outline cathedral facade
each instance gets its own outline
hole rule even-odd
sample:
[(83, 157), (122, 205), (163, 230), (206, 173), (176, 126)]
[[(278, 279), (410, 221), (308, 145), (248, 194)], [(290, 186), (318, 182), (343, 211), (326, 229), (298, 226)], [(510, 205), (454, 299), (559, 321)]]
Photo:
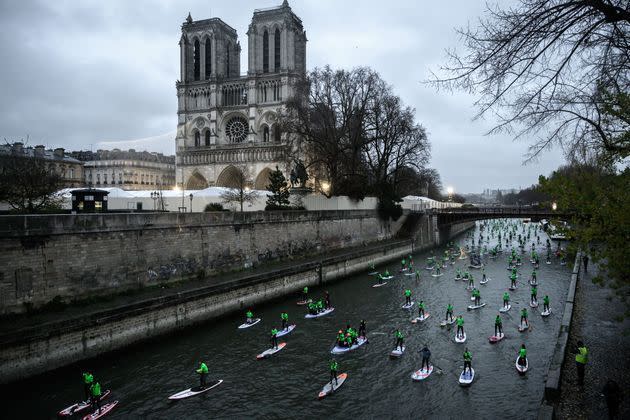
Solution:
[(301, 21), (293, 12), (286, 0), (279, 7), (255, 10), (247, 32), (248, 40), (248, 69), (246, 74), (240, 74), (240, 57), (241, 49), (236, 30), (218, 18), (194, 21), (190, 15), (182, 25), (180, 43), (180, 80), (176, 83), (178, 100), (178, 123), (176, 141), (177, 181), (187, 189), (201, 189), (211, 186), (236, 187), (240, 172), (244, 173), (254, 189), (265, 189), (270, 171), (277, 166), (287, 174), (288, 166), (287, 140), (277, 124), (278, 113), (293, 93), (293, 87), (298, 79), (304, 77), (306, 69), (306, 35)]

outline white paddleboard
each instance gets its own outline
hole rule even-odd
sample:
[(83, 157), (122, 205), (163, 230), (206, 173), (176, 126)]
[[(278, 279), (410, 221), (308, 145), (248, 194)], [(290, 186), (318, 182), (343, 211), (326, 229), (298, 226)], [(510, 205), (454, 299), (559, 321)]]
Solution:
[(343, 373), (337, 376), (337, 382), (328, 382), (322, 389), (318, 395), (320, 399), (332, 394), (344, 383), (347, 378), (347, 373)]
[(277, 338), (284, 336), (290, 333), (296, 328), (296, 324), (292, 324), (288, 326), (287, 329), (279, 330), (277, 334), (276, 335)]
[(335, 345), (331, 351), (332, 354), (342, 354), (356, 349), (361, 346), (367, 342), (368, 342), (367, 338), (363, 337), (359, 337), (358, 336), (357, 343), (348, 348), (349, 347), (341, 347), (337, 345)]
[(428, 369), (424, 368), (420, 370), (413, 372), (411, 376), (412, 380), (416, 381), (420, 381), (426, 379), (433, 371), (433, 367), (431, 364)]
[(389, 276), (382, 277), (382, 280), (389, 280), (394, 278), (394, 276), (393, 275), (389, 275)]
[(260, 360), (268, 357), (278, 352), (283, 349), (286, 345), (286, 342), (281, 342), (283, 343), (279, 343), (277, 348), (271, 348), (266, 350), (260, 354), (259, 354), (255, 357)]
[(467, 386), (471, 385), (474, 379), (475, 374), (474, 369), (471, 368), (468, 372), (468, 370), (463, 370), (459, 378), (459, 384), (462, 386)]
[(499, 312), (504, 312), (502, 313), (508, 312), (511, 308), (511, 304), (507, 304), (509, 305), (506, 307), (504, 306), (499, 309)]
[(378, 271), (374, 271), (367, 274), (371, 276), (372, 276), (380, 274), (379, 273)]
[(444, 326), (453, 324), (457, 321), (456, 320), (454, 317), (453, 319), (449, 321), (445, 320), (442, 320), (440, 324), (441, 327), (445, 327)]
[(528, 330), (529, 328), (528, 326), (524, 324), (520, 324), (518, 328), (519, 332), (524, 332)]
[(405, 350), (405, 346), (403, 344), (402, 348), (398, 347), (391, 351), (393, 352), (390, 353), (390, 357), (394, 358), (398, 358), (401, 357)]
[(412, 301), (408, 304), (406, 304), (402, 305), (403, 310), (404, 309), (408, 309), (412, 308), (415, 302), (413, 301)]
[(405, 273), (405, 276), (412, 276), (416, 274), (413, 272), (408, 272), (410, 273)]
[(500, 335), (494, 335), (489, 337), (489, 342), (491, 343), (495, 343), (502, 340), (505, 336), (505, 334), (503, 333), (498, 334)]
[[(76, 403), (58, 412), (58, 417), (72, 416), (90, 407), (91, 407), (92, 403), (90, 399), (84, 401)], [(107, 390), (101, 394), (100, 400), (102, 401), (112, 392), (109, 390)]]
[(411, 323), (416, 323), (425, 321), (430, 315), (430, 313), (426, 312), (425, 313), (423, 317), (417, 317), (411, 320)]
[(173, 400), (178, 400), (188, 398), (208, 391), (220, 385), (223, 381), (222, 378), (221, 380), (217, 380), (203, 388), (199, 387), (195, 387), (184, 390), (172, 395), (167, 398)]
[(548, 309), (548, 310), (541, 312), (541, 316), (546, 317), (550, 315), (551, 313), (551, 309)]
[(483, 285), (487, 283), (490, 279), (488, 278), (485, 279), (487, 280), (481, 280), (480, 283), (481, 284)]
[(305, 315), (305, 318), (309, 319), (324, 316), (333, 312), (335, 308), (333, 307), (329, 307), (331, 308), (326, 309), (323, 311), (316, 314), (310, 314), (310, 313)]
[(387, 284), (387, 282), (381, 282), (383, 283), (378, 283), (373, 285), (372, 287), (375, 288), (383, 286)]
[(118, 401), (113, 401), (113, 402), (102, 405), (101, 408), (100, 413), (98, 409), (94, 412), (83, 417), (83, 420), (95, 420), (100, 418), (108, 414), (118, 403)]
[(485, 306), (486, 304), (485, 302), (478, 305), (470, 305), (468, 306), (468, 310), (473, 310), (481, 308)]
[(455, 342), (460, 343), (464, 343), (466, 340), (466, 333), (464, 332), (462, 336), (455, 335)]
[(432, 277), (440, 277), (444, 274), (442, 273), (438, 274), (431, 274)]
[(525, 358), (525, 364), (524, 366), (519, 364), (519, 357), (518, 355), (515, 362), (515, 366), (517, 370), (520, 374), (524, 374), (528, 369), (528, 360), (526, 356)]
[(530, 300), (530, 307), (535, 308), (539, 306), (538, 302), (531, 302)]
[(250, 323), (245, 322), (238, 327), (238, 329), (245, 329), (253, 326), (260, 322), (261, 320), (260, 318), (256, 318)]

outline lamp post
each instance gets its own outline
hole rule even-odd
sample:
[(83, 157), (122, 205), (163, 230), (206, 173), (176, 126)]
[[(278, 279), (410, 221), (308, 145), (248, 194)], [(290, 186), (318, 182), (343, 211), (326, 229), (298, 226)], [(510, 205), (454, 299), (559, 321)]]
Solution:
[(190, 211), (192, 214), (193, 209), (192, 211), (193, 194), (191, 192), (189, 196), (190, 200)]
[(150, 194), (150, 195), (152, 199), (154, 204), (153, 209), (155, 212), (156, 210), (156, 204), (157, 200), (159, 197), (159, 193), (156, 191), (152, 191)]
[(448, 186), (450, 187), (447, 187), (448, 201), (451, 202), (452, 202), (453, 199), (454, 189), (452, 186)]

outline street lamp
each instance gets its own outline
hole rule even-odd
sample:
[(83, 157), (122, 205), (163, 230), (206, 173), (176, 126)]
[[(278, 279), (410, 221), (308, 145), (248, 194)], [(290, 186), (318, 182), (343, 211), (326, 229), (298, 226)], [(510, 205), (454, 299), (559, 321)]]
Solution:
[(557, 210), (557, 204), (558, 203), (554, 202), (552, 204), (552, 210), (555, 211)]
[(321, 183), (321, 187), (322, 191), (326, 194), (329, 192), (330, 188), (330, 184), (327, 182), (325, 181)]
[(156, 202), (159, 197), (159, 193), (156, 191), (152, 191), (150, 194), (151, 197), (154, 203), (154, 211), (156, 211)]
[(192, 212), (192, 207), (193, 195), (191, 192), (189, 196), (190, 200), (190, 212)]
[(452, 201), (454, 192), (454, 188), (452, 186), (448, 186), (450, 187), (447, 187), (448, 200), (449, 202)]

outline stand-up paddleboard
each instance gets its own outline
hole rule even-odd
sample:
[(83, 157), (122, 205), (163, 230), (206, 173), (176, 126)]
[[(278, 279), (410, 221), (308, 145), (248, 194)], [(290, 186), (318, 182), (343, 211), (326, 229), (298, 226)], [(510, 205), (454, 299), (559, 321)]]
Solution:
[(460, 343), (464, 343), (466, 340), (466, 334), (467, 333), (463, 332), (463, 335), (460, 336), (456, 334), (455, 337), (455, 342)]
[(172, 395), (167, 398), (173, 400), (178, 400), (188, 398), (208, 391), (220, 385), (223, 381), (222, 379), (220, 380), (216, 380), (204, 387), (195, 387), (184, 390)]
[(372, 287), (374, 288), (383, 286), (387, 284), (386, 280), (385, 282), (374, 284)]
[(470, 368), (470, 370), (463, 370), (459, 378), (459, 384), (462, 386), (470, 386), (472, 383), (474, 379), (475, 374), (474, 369)]
[(341, 347), (337, 345), (335, 345), (331, 351), (332, 354), (342, 354), (356, 349), (369, 341), (364, 337), (358, 337), (357, 342), (350, 347)]
[(404, 276), (412, 276), (416, 274), (413, 272), (409, 272), (404, 274), (406, 275)]
[(509, 289), (511, 291), (513, 291), (517, 289), (519, 287), (515, 286), (510, 286)]
[(324, 310), (316, 314), (310, 314), (310, 313), (305, 315), (305, 318), (309, 319), (324, 316), (333, 312), (335, 308), (334, 307), (330, 307), (330, 308)]
[(432, 277), (440, 277), (444, 274), (442, 273), (438, 274), (431, 274)]
[(382, 277), (382, 280), (389, 280), (394, 278), (394, 276), (393, 275), (389, 275), (389, 276)]
[(260, 318), (256, 318), (250, 323), (245, 322), (238, 327), (238, 329), (245, 329), (253, 326), (260, 322), (261, 320)]
[(95, 420), (100, 418), (106, 415), (115, 408), (115, 407), (118, 403), (117, 399), (116, 401), (111, 402), (101, 406), (101, 408), (100, 413), (98, 409), (94, 412), (83, 417), (83, 420)]
[(546, 310), (542, 312), (541, 311), (541, 316), (546, 317), (550, 315), (551, 315), (551, 310), (550, 308)]
[(374, 271), (369, 273), (368, 274), (368, 275), (373, 276), (378, 275), (379, 273), (378, 271)]
[(411, 320), (411, 323), (416, 323), (425, 321), (430, 315), (430, 313), (426, 313), (426, 311), (423, 317), (417, 317)]
[[(84, 410), (90, 407), (92, 404), (90, 399), (84, 401), (76, 403), (58, 412), (58, 417), (71, 416)], [(104, 391), (100, 397), (100, 401), (102, 401), (112, 392), (109, 390)]]
[(470, 300), (473, 301), (475, 300), (475, 297), (473, 296), (471, 296)]
[(503, 333), (498, 334), (500, 335), (494, 335), (489, 337), (489, 342), (492, 343), (496, 343), (502, 340), (505, 336), (505, 334)]
[(324, 386), (318, 395), (318, 398), (321, 399), (335, 392), (344, 383), (347, 378), (347, 373), (343, 373), (337, 376), (337, 381), (329, 382)]
[(441, 327), (445, 327), (445, 326), (454, 324), (456, 321), (456, 319), (454, 318), (450, 320), (442, 320), (440, 324)]
[(280, 329), (276, 335), (277, 338), (284, 336), (290, 333), (296, 328), (296, 324), (291, 324), (285, 329)]
[(402, 348), (398, 347), (391, 351), (390, 356), (392, 358), (398, 358), (402, 356), (406, 349), (404, 345), (403, 344)]
[(461, 277), (457, 278), (459, 277), (455, 277), (454, 280), (457, 281), (464, 279)]
[(520, 357), (518, 355), (515, 362), (515, 364), (516, 368), (519, 373), (522, 374), (526, 373), (528, 369), (528, 360), (526, 356), (525, 358), (525, 364), (523, 365), (522, 366), (519, 362)]
[(539, 306), (538, 302), (537, 301), (535, 302), (531, 302), (530, 300), (530, 307), (535, 308)]
[(552, 265), (551, 261), (546, 261), (546, 264), (550, 265), (551, 263)]
[(480, 282), (480, 284), (484, 285), (485, 284), (491, 279), (487, 278), (484, 280), (482, 279)]
[(469, 268), (478, 269), (482, 268), (483, 266), (483, 264), (479, 265), (472, 265), (472, 264), (468, 266)]
[(530, 280), (529, 282), (530, 286), (536, 286), (538, 285), (537, 281), (535, 282)]
[(412, 373), (411, 378), (415, 381), (420, 381), (425, 379), (428, 378), (433, 371), (433, 366), (431, 365), (427, 368), (423, 368)]
[(404, 309), (408, 309), (412, 308), (415, 302), (413, 301), (412, 300), (409, 304), (405, 304), (401, 306)]
[(406, 267), (404, 268), (402, 268), (398, 271), (400, 272), (404, 272), (408, 271), (408, 268)]
[(529, 328), (529, 326), (525, 324), (520, 324), (518, 327), (519, 332), (524, 332), (528, 330)]
[(470, 305), (468, 306), (468, 310), (472, 310), (479, 309), (485, 306), (486, 304), (486, 302), (482, 303), (478, 304), (480, 305)]
[(508, 304), (506, 308), (506, 306), (501, 307), (499, 310), (499, 312), (504, 312), (502, 313), (508, 312), (511, 308), (511, 304)]
[(312, 303), (312, 299), (308, 299), (306, 300), (302, 300), (297, 302), (296, 301), (297, 305), (303, 306), (304, 305), (308, 305), (306, 304)]
[(281, 342), (283, 343), (279, 343), (277, 348), (271, 348), (266, 350), (262, 353), (257, 355), (256, 358), (259, 360), (266, 358), (278, 352), (283, 349), (286, 346), (286, 342)]

